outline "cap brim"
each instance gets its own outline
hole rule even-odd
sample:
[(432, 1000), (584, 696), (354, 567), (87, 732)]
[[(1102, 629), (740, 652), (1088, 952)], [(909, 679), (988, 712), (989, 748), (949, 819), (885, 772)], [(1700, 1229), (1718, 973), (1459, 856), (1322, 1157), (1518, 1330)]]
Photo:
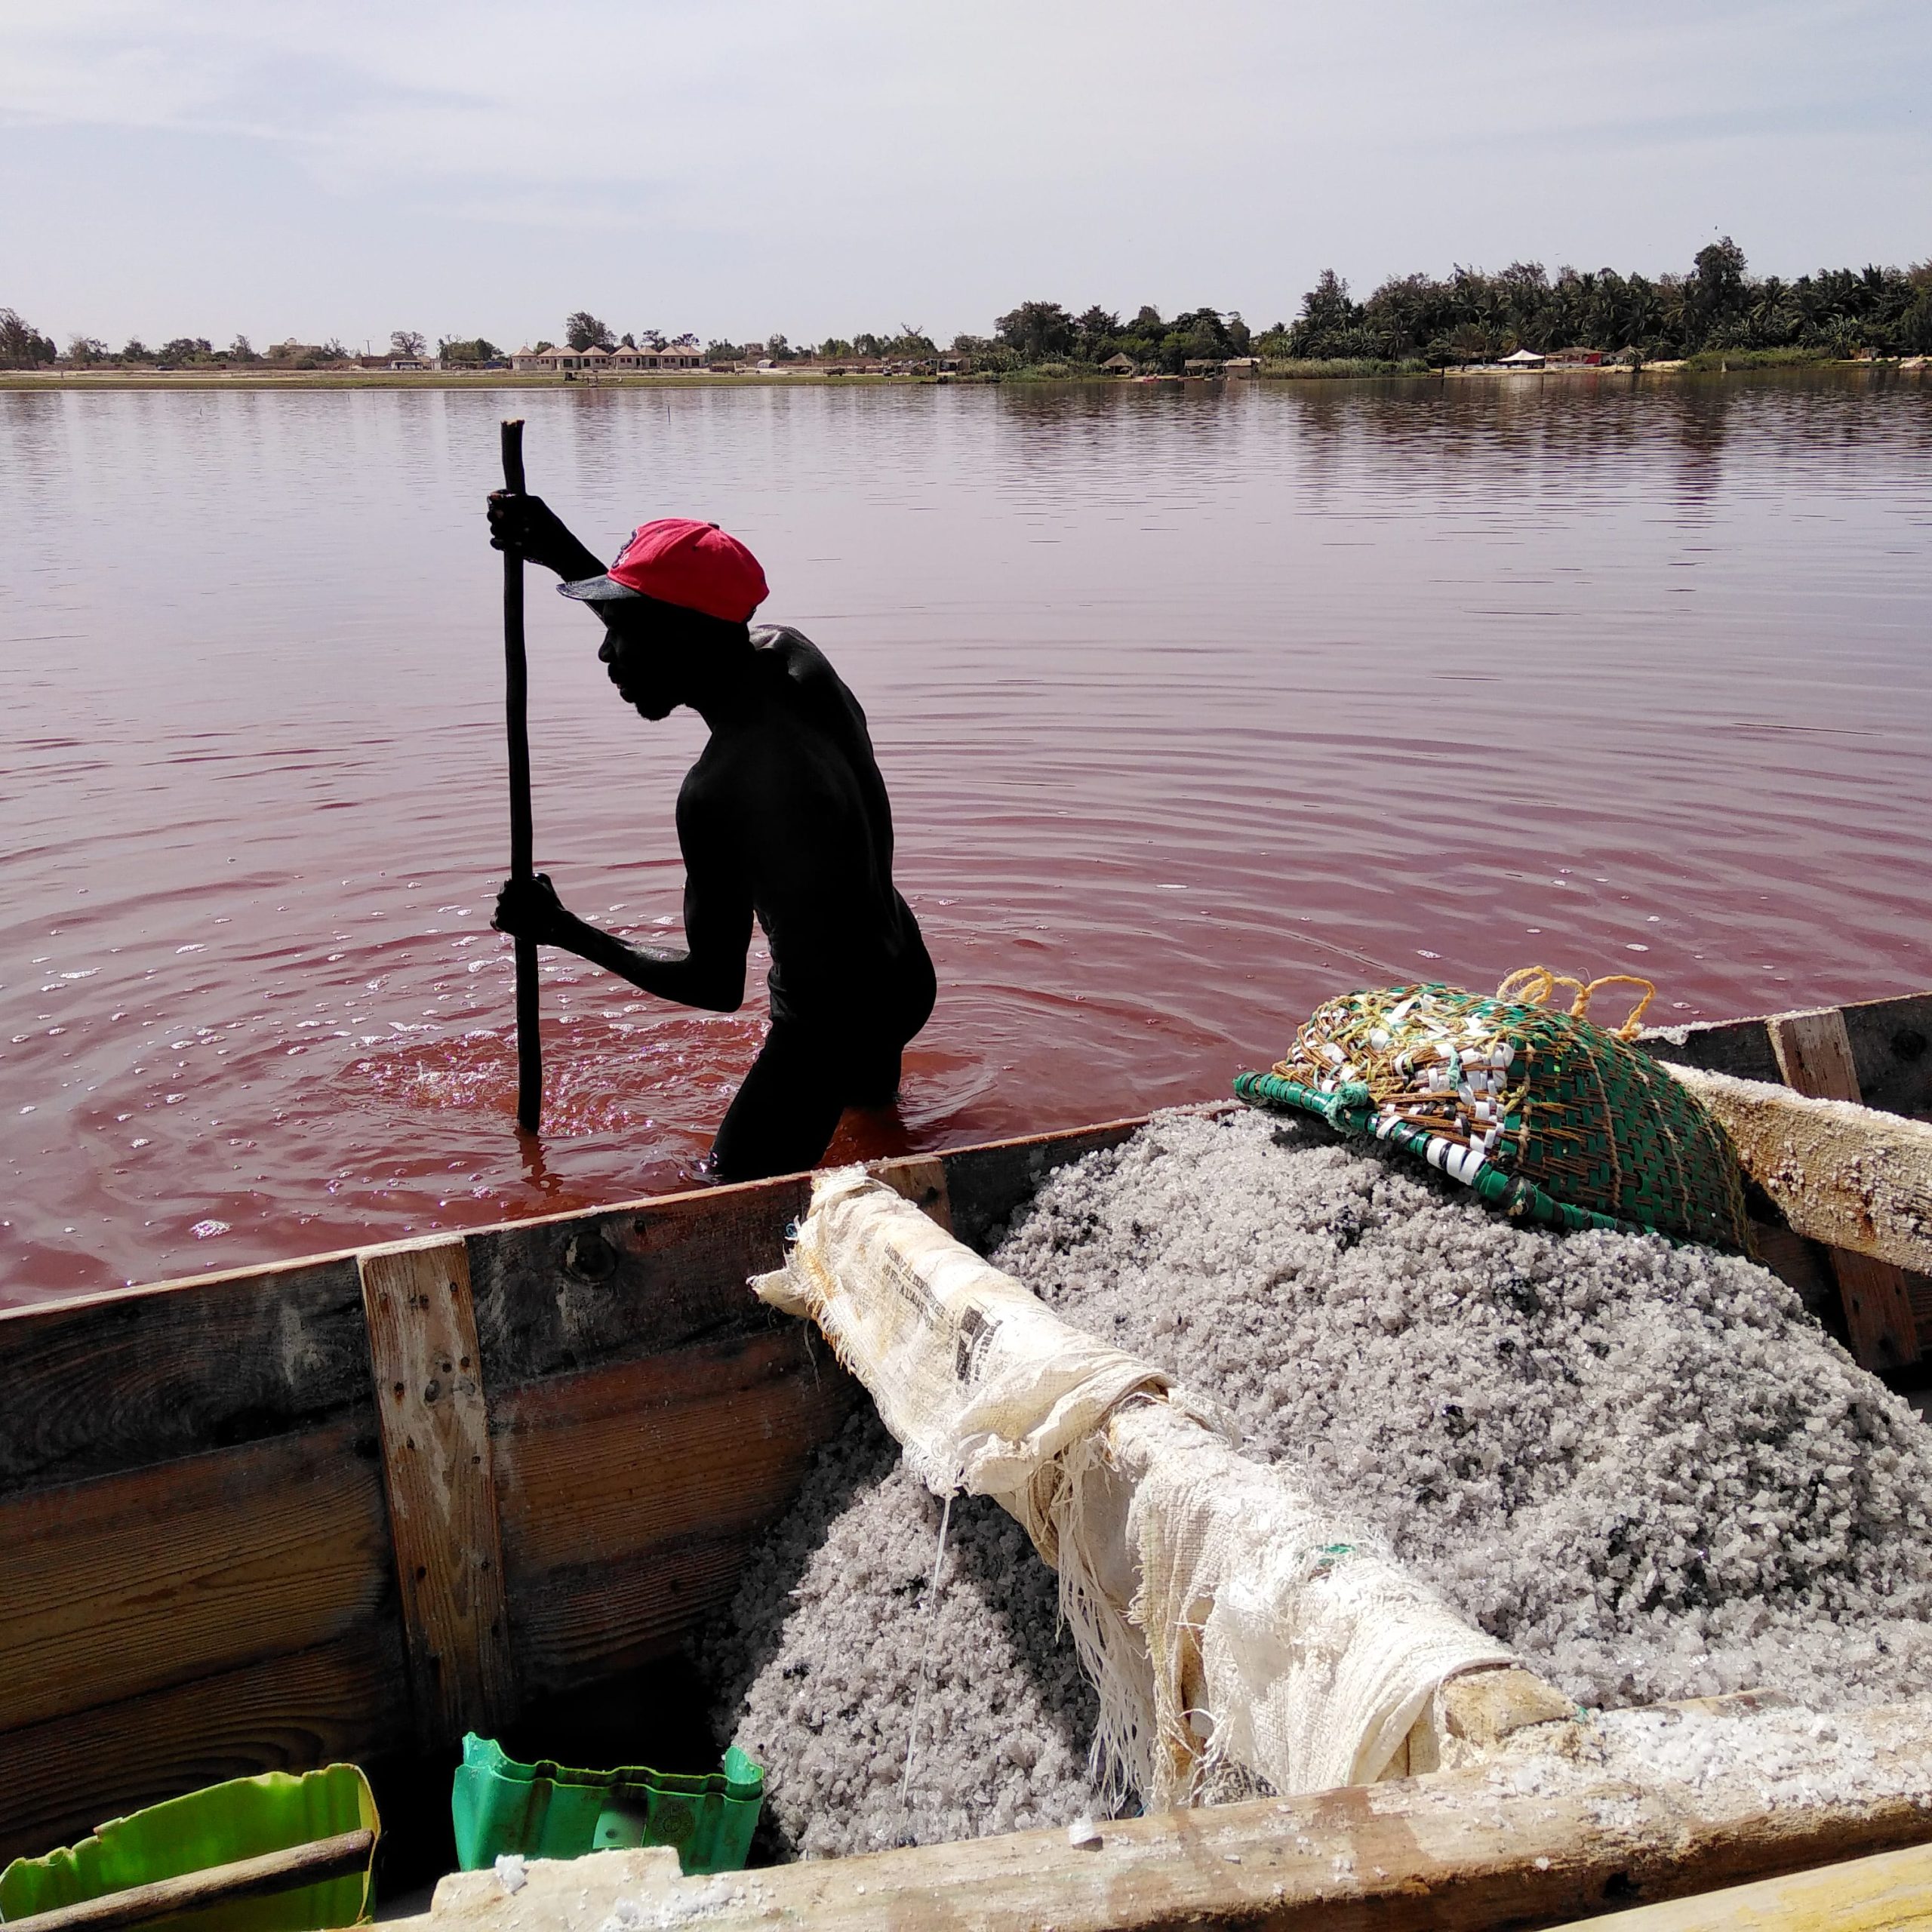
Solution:
[(562, 583), (557, 586), (559, 595), (578, 601), (596, 602), (644, 599), (645, 594), (620, 583), (607, 574), (580, 580)]

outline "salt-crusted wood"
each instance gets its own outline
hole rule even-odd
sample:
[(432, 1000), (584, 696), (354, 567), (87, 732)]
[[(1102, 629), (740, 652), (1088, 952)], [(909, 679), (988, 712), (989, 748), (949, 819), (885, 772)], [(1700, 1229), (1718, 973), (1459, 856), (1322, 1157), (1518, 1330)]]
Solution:
[(492, 1871), (444, 1879), (428, 1915), (397, 1924), (427, 1932), (591, 1932), (623, 1900), (638, 1906), (640, 1923), (700, 1922), (709, 1932), (743, 1932), (773, 1924), (864, 1932), (931, 1926), (957, 1932), (1014, 1932), (1051, 1924), (1065, 1932), (1147, 1932), (1186, 1925), (1370, 1932), (1541, 1925), (1932, 1839), (1932, 1706), (1921, 1701), (1838, 1716), (1836, 1741), (1847, 1761), (1869, 1764), (1874, 1797), (1853, 1798), (1828, 1789), (1813, 1803), (1774, 1802), (1756, 1770), (1712, 1764), (1694, 1785), (1632, 1782), (1593, 1767), (1583, 1727), (1556, 1724), (1525, 1736), (1551, 1747), (1526, 1759), (1521, 1740), (1506, 1760), (1399, 1782), (1107, 1823), (1078, 1845), (1065, 1831), (1040, 1831), (686, 1881), (670, 1851), (611, 1853), (528, 1866), (528, 1882), (512, 1894)]
[(1932, 1269), (1932, 1124), (1880, 1112), (1846, 1102), (1807, 1099), (1784, 1088), (1670, 1064), (1667, 1069), (1709, 1106), (1729, 1134), (1746, 1174), (1764, 1189), (1799, 1234), (1921, 1272)]
[(489, 1426), (463, 1240), (447, 1238), (363, 1252), (361, 1266), (392, 1542), (405, 1621), (418, 1737), (426, 1748), (457, 1738), (467, 1728), (492, 1734), (515, 1707)]
[(1531, 1726), (1567, 1718), (1575, 1712), (1573, 1702), (1534, 1672), (1518, 1666), (1502, 1666), (1467, 1672), (1445, 1683), (1406, 1740), (1406, 1762), (1392, 1770), (1390, 1775), (1418, 1775), (1475, 1762), (1515, 1733)]
[[(1932, 991), (1855, 1003), (1838, 1009), (1845, 1024), (1864, 1103), (1884, 1111), (1919, 1115), (1932, 1109)], [(1770, 1019), (1747, 1018), (1647, 1029), (1638, 1042), (1655, 1058), (1770, 1083), (1783, 1078), (1770, 1037)]]

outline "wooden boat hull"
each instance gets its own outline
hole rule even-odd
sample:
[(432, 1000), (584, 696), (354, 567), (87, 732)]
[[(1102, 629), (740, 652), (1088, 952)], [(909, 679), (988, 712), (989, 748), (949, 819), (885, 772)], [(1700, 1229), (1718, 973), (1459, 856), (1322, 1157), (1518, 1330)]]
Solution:
[[(377, 1765), (448, 1752), (463, 1728), (500, 1726), (666, 1657), (729, 1601), (749, 1547), (794, 1498), (811, 1450), (839, 1427), (860, 1395), (809, 1330), (772, 1314), (745, 1291), (746, 1277), (775, 1266), (810, 1190), (802, 1175), (0, 1312), (0, 1861), (72, 1839), (103, 1819), (219, 1779), (346, 1759)], [(1140, 1122), (1128, 1119), (886, 1164), (896, 1183), (983, 1247), (1055, 1167), (1126, 1139)], [(1932, 994), (1844, 1010), (1866, 1098), (1901, 1115), (1932, 1115)], [(1652, 1040), (1660, 1056), (1760, 1079), (1778, 1071), (1770, 1023), (1754, 1020)], [(1781, 1271), (1831, 1293), (1829, 1262), (1801, 1238), (1770, 1228)], [(1921, 1319), (1932, 1318), (1932, 1282), (1910, 1281)]]
[[(406, 1754), (666, 1654), (729, 1600), (748, 1547), (794, 1497), (811, 1449), (840, 1426), (858, 1392), (804, 1326), (773, 1315), (746, 1291), (746, 1277), (779, 1263), (786, 1229), (806, 1208), (810, 1177), (795, 1177), (485, 1229), (415, 1249), (464, 1269), (476, 1349), (471, 1377), (487, 1420), (479, 1472), (494, 1503), (505, 1629), (480, 1669), (488, 1634), (466, 1604), (434, 1628), (471, 1652), (436, 1651), (398, 1549), (422, 1540), (395, 1515), (381, 1409), (399, 1401), (395, 1380), (378, 1380), (363, 1279), (372, 1252), (326, 1257), (0, 1313), (0, 1860), (59, 1844), (105, 1818), (223, 1777)], [(972, 1240), (1009, 1215), (1051, 1168), (1128, 1137), (1126, 1121), (960, 1152), (911, 1168), (944, 1189), (955, 1226)], [(488, 1681), (475, 1709), (451, 1702), (445, 1685)]]

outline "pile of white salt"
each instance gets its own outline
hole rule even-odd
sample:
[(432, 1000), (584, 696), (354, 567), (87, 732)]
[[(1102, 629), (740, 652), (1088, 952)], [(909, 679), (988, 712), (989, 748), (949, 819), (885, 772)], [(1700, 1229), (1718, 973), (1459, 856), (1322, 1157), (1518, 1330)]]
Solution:
[[(1932, 1689), (1932, 1432), (1825, 1334), (1782, 1282), (1748, 1261), (1646, 1237), (1552, 1234), (1508, 1223), (1420, 1166), (1340, 1146), (1325, 1132), (1244, 1115), (1162, 1117), (1128, 1143), (1051, 1176), (993, 1257), (1069, 1320), (1152, 1361), (1233, 1413), (1251, 1457), (1284, 1463), (1337, 1506), (1377, 1525), (1415, 1572), (1581, 1703), (1613, 1707), (1765, 1687), (1823, 1711)], [(713, 1657), (721, 1730), (768, 1766), (773, 1849), (820, 1856), (1069, 1821), (1095, 1804), (1084, 1773), (1094, 1703), (1055, 1620), (1054, 1578), (1009, 1518), (983, 1500), (955, 1500), (937, 1592), (931, 1588), (940, 1514), (868, 1411), (821, 1456), (798, 1504), (752, 1563)]]

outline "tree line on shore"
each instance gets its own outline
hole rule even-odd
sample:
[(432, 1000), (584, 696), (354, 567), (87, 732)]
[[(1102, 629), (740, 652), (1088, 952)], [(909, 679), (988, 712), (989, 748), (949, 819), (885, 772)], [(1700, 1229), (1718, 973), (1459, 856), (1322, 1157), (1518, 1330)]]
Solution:
[[(1137, 369), (1179, 374), (1188, 364), (1254, 356), (1264, 361), (1436, 368), (1487, 361), (1524, 348), (1543, 354), (1568, 346), (1592, 348), (1633, 364), (1713, 354), (1777, 359), (1932, 354), (1932, 259), (1901, 267), (1827, 269), (1789, 279), (1751, 275), (1743, 251), (1727, 236), (1699, 251), (1688, 272), (1649, 276), (1517, 262), (1497, 272), (1457, 266), (1446, 278), (1419, 273), (1389, 278), (1358, 303), (1331, 269), (1305, 295), (1295, 321), (1253, 331), (1238, 312), (1198, 307), (1168, 318), (1146, 304), (1130, 318), (1095, 305), (1077, 314), (1057, 301), (1026, 300), (996, 319), (992, 335), (958, 334), (944, 352), (919, 325), (799, 346), (775, 331), (758, 343), (706, 342), (704, 361), (928, 363), (948, 352), (981, 373), (1087, 373), (1123, 356)], [(262, 355), (241, 334), (219, 349), (206, 338), (174, 337), (152, 349), (136, 338), (115, 352), (94, 337), (75, 334), (64, 351), (11, 308), (0, 308), (0, 368), (149, 366), (318, 368), (358, 361), (340, 342), (278, 344)], [(586, 309), (567, 317), (562, 337), (571, 348), (698, 349), (698, 337), (646, 329), (618, 335)], [(481, 336), (440, 340), (436, 355), (448, 365), (481, 367), (503, 361), (506, 352)], [(423, 358), (427, 342), (420, 331), (396, 330), (385, 360)]]
[(1790, 279), (1751, 275), (1743, 251), (1727, 236), (1698, 251), (1689, 273), (1656, 277), (1561, 268), (1552, 278), (1536, 263), (1517, 263), (1496, 274), (1459, 267), (1446, 279), (1419, 275), (1389, 278), (1358, 303), (1331, 270), (1306, 296), (1300, 316), (1263, 352), (1309, 358), (1358, 358), (1420, 361), (1436, 367), (1491, 359), (1523, 347), (1543, 354), (1570, 346), (1595, 348), (1638, 362), (1714, 354), (1793, 352), (1844, 359), (1864, 354), (1901, 356), (1932, 353), (1932, 260), (1900, 267), (1828, 269)]
[(1324, 271), (1303, 299), (1296, 320), (1251, 332), (1238, 315), (1198, 309), (1164, 322), (1156, 309), (1144, 308), (1130, 321), (1096, 306), (1076, 315), (1058, 303), (1029, 301), (999, 319), (992, 341), (960, 338), (982, 367), (1096, 368), (1123, 353), (1139, 367), (1177, 372), (1190, 361), (1254, 355), (1269, 361), (1442, 368), (1492, 361), (1524, 348), (1542, 355), (1574, 346), (1637, 363), (1715, 354), (1843, 358), (1932, 354), (1932, 260), (1900, 267), (1826, 270), (1791, 279), (1750, 275), (1744, 251), (1727, 236), (1699, 251), (1688, 273), (1656, 277), (1561, 267), (1552, 278), (1539, 263), (1516, 263), (1497, 272), (1458, 267), (1446, 278), (1420, 273), (1389, 278), (1359, 303), (1334, 270)]

